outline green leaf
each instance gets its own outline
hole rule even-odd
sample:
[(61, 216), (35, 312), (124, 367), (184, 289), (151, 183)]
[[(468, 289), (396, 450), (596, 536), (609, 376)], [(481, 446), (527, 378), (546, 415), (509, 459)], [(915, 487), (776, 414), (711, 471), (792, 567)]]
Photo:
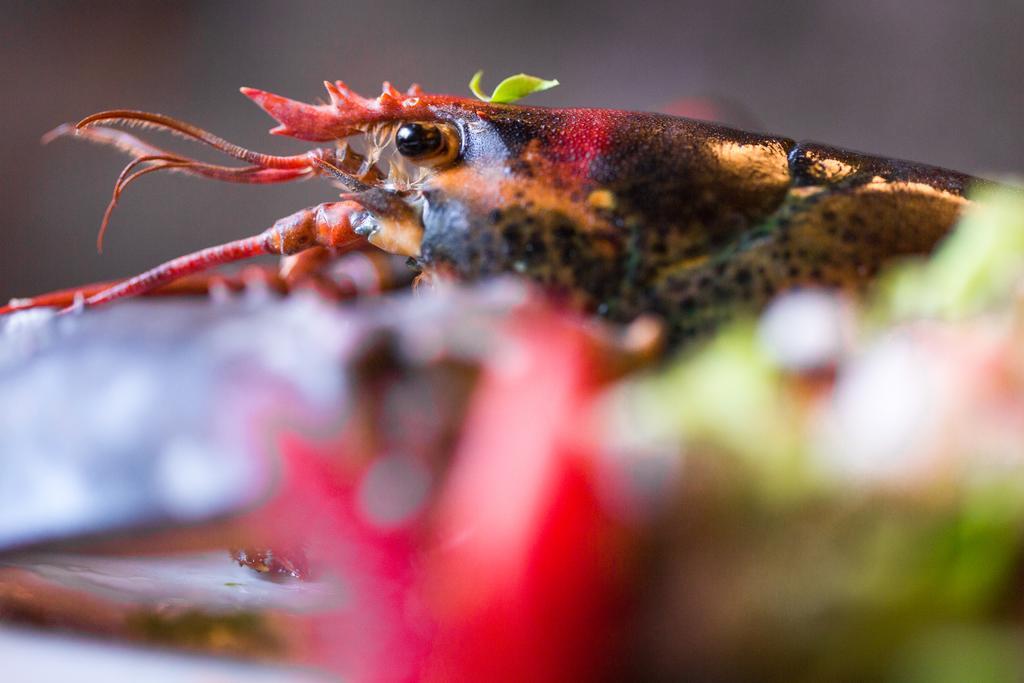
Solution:
[(501, 103), (512, 103), (533, 93), (550, 89), (560, 84), (557, 79), (547, 80), (522, 73), (511, 76), (505, 79), (497, 86), (489, 97), (484, 94), (481, 88), (482, 70), (475, 73), (470, 82), (469, 87), (473, 94), (481, 100), (486, 102)]
[(490, 101), (490, 98), (482, 92), (480, 85), (483, 73), (483, 70), (478, 70), (473, 76), (469, 84), (469, 88), (477, 98), (485, 102)]

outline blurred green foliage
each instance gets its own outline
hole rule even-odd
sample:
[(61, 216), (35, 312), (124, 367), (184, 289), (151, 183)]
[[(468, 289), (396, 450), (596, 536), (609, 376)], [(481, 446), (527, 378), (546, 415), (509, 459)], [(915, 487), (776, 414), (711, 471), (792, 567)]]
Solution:
[(938, 317), (951, 320), (962, 319), (990, 308), (1006, 304), (1015, 294), (1016, 286), (1024, 269), (1024, 192), (986, 188), (974, 196), (977, 203), (966, 212), (958, 227), (931, 258), (907, 263), (893, 269), (882, 279), (876, 304), (885, 318), (891, 320), (918, 317)]
[[(1024, 543), (1024, 461), (994, 465), (971, 452), (957, 454), (965, 468), (909, 482), (830, 481), (820, 470), (815, 414), (808, 399), (807, 380), (778, 367), (759, 344), (756, 325), (749, 320), (733, 324), (702, 349), (679, 358), (669, 367), (622, 388), (644, 432), (678, 444), (685, 461), (684, 476), (700, 482), (700, 488), (680, 497), (673, 528), (688, 529), (687, 550), (721, 571), (700, 590), (696, 632), (710, 633), (723, 661), (758, 678), (813, 681), (890, 680), (907, 683), (1024, 680), (1021, 580)], [(906, 320), (926, 317), (969, 326), (974, 315), (1012, 314), (1024, 276), (1024, 193), (986, 191), (932, 258), (895, 266), (862, 312), (876, 325), (870, 338), (879, 338)], [(674, 579), (684, 584), (698, 581), (692, 557), (681, 561)]]

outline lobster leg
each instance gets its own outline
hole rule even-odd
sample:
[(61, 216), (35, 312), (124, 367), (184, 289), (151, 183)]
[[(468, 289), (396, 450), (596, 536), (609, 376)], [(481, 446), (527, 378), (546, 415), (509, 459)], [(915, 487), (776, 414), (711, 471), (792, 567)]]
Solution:
[[(233, 291), (241, 290), (252, 277), (248, 269), (239, 276), (228, 276), (211, 273), (199, 273), (179, 279), (146, 293), (149, 296), (198, 296), (205, 295), (218, 286), (224, 286)], [(18, 311), (44, 307), (66, 308), (73, 305), (77, 298), (87, 298), (119, 284), (122, 280), (116, 280), (89, 284), (83, 286), (54, 291), (34, 297), (13, 299), (5, 306), (0, 306), (0, 315)], [(264, 279), (274, 281), (276, 274), (268, 271)]]
[(315, 247), (331, 248), (335, 253), (349, 251), (365, 244), (365, 239), (353, 231), (352, 222), (353, 215), (364, 212), (362, 205), (353, 201), (342, 201), (323, 204), (302, 210), (279, 220), (269, 229), (254, 236), (211, 247), (173, 259), (145, 272), (122, 281), (57, 292), (29, 299), (14, 300), (7, 306), (0, 309), (0, 314), (45, 306), (75, 304), (66, 309), (103, 304), (122, 298), (152, 293), (163, 290), (174, 283), (182, 283), (178, 288), (184, 287), (190, 278), (213, 267), (246, 259), (260, 254), (283, 255), (295, 255)]
[[(413, 280), (413, 272), (405, 264), (405, 259), (383, 252), (376, 248), (356, 249), (343, 253), (321, 247), (314, 247), (286, 259), (280, 266), (250, 265), (236, 273), (201, 272), (186, 276), (140, 295), (148, 297), (172, 297), (205, 296), (216, 290), (235, 293), (244, 291), (256, 281), (274, 291), (283, 294), (304, 290), (313, 290), (326, 299), (341, 301), (365, 294), (372, 295), (406, 286)], [(119, 284), (119, 279), (60, 290), (29, 298), (11, 300), (7, 306), (0, 306), (0, 315), (41, 307), (56, 308), (72, 307), (78, 298), (85, 299)]]

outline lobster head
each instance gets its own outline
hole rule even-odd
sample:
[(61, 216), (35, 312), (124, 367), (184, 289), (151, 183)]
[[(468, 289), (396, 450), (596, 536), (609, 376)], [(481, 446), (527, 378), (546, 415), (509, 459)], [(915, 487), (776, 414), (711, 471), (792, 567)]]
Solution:
[[(601, 283), (614, 282), (620, 237), (613, 226), (617, 200), (611, 188), (636, 175), (622, 160), (622, 141), (632, 145), (636, 136), (615, 134), (633, 123), (625, 112), (590, 109), (558, 109), (515, 105), (423, 92), (416, 84), (402, 93), (386, 82), (378, 98), (361, 97), (339, 81), (326, 83), (328, 101), (312, 105), (248, 87), (241, 90), (279, 123), (270, 132), (327, 145), (293, 156), (274, 156), (250, 151), (194, 126), (162, 115), (128, 110), (105, 111), (58, 130), (127, 149), (136, 155), (116, 185), (111, 210), (125, 186), (140, 176), (161, 168), (230, 182), (277, 183), (318, 175), (331, 177), (344, 191), (343, 198), (364, 207), (353, 223), (356, 231), (386, 250), (415, 258), (425, 274), (466, 279), (512, 271), (528, 275), (564, 292), (592, 310), (597, 309)], [(206, 144), (249, 164), (242, 168), (209, 164), (152, 146), (108, 124), (141, 124), (171, 131)], [(595, 286), (580, 287), (581, 278)]]
[(334, 159), (314, 158), (312, 163), (328, 170), (369, 212), (364, 229), (383, 244), (413, 246), (406, 255), (416, 257), (425, 271), (471, 278), (511, 271), (530, 274), (594, 309), (599, 304), (591, 286), (584, 295), (577, 282), (581, 274), (597, 284), (607, 276), (618, 251), (618, 235), (613, 227), (616, 198), (611, 189), (633, 174), (614, 158), (615, 132), (627, 124), (624, 111), (560, 109), (490, 102), (424, 92), (416, 85), (401, 93), (386, 81), (378, 98), (361, 97), (339, 81), (325, 83), (330, 100), (322, 104), (306, 104), (247, 87), (241, 90), (279, 123), (270, 133), (317, 142), (336, 142)]

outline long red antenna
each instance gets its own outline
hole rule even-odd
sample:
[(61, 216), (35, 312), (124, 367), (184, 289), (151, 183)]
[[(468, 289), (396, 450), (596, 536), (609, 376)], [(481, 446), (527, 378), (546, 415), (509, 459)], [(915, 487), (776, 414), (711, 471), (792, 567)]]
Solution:
[(251, 164), (266, 168), (291, 169), (309, 166), (309, 153), (287, 156), (278, 156), (259, 153), (229, 142), (218, 136), (194, 125), (160, 114), (130, 110), (111, 110), (91, 115), (81, 120), (75, 127), (80, 130), (99, 123), (114, 124), (142, 125), (161, 129), (176, 133), (190, 139), (206, 144), (228, 155)]

